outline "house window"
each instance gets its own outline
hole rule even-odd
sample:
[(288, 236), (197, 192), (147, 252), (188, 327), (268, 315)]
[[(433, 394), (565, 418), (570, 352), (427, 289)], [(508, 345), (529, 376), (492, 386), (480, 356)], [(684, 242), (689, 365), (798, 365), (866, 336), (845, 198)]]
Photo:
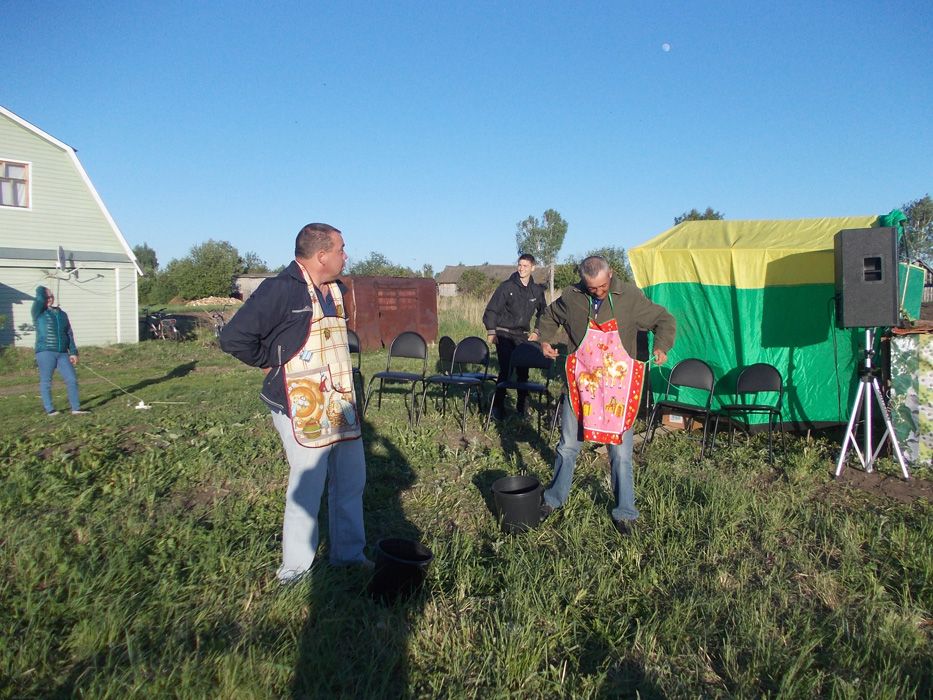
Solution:
[(29, 199), (29, 164), (0, 160), (0, 206), (28, 208), (30, 204)]

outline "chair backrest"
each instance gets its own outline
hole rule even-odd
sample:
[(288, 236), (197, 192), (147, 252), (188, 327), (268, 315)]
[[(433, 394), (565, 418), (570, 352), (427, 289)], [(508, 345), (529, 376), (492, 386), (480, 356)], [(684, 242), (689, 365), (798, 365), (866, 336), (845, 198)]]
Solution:
[(780, 405), (783, 393), (783, 380), (781, 374), (773, 365), (766, 363), (757, 363), (744, 368), (739, 375), (736, 386), (736, 393), (740, 395), (745, 394), (755, 394), (765, 392), (776, 392), (778, 396), (776, 405)]
[(449, 336), (446, 335), (441, 337), (438, 343), (438, 363), (437, 370), (446, 374), (450, 373), (453, 354), (456, 347), (456, 342)]
[(457, 343), (451, 358), (451, 364), (450, 368), (451, 374), (464, 371), (466, 365), (475, 366), (481, 366), (484, 370), (488, 369), (490, 358), (490, 354), (488, 345), (484, 339), (476, 336), (469, 336)]
[(713, 372), (709, 365), (700, 359), (688, 358), (677, 363), (674, 367), (668, 380), (667, 394), (670, 395), (672, 387), (684, 387), (702, 390), (706, 393), (706, 405), (708, 409), (711, 404), (715, 380)]
[(438, 343), (438, 349), (439, 359), (446, 365), (452, 361), (455, 348), (457, 344), (450, 336), (445, 335), (441, 337)]
[(348, 350), (351, 355), (355, 355), (355, 368), (359, 370), (361, 361), (361, 350), (359, 337), (356, 332), (350, 329), (347, 329)]
[(427, 363), (427, 344), (425, 340), (419, 333), (412, 331), (404, 331), (397, 336), (392, 342), (389, 349), (387, 360), (387, 370), (389, 370), (393, 358), (405, 358), (422, 360), (422, 374), (426, 373)]
[(555, 361), (544, 356), (539, 344), (528, 342), (524, 342), (517, 346), (513, 352), (510, 359), (510, 366), (512, 369), (519, 368), (535, 368), (543, 370), (548, 374), (548, 378), (550, 378), (550, 372)]

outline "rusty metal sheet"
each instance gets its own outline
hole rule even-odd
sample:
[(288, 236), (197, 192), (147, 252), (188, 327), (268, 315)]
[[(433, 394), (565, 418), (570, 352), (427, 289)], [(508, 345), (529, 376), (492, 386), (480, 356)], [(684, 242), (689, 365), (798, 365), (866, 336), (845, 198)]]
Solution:
[(373, 277), (369, 276), (348, 276), (340, 278), (348, 288), (346, 296), (349, 327), (357, 332), (363, 352), (387, 348), (398, 334), (405, 331), (415, 331), (421, 334), (429, 344), (436, 342), (438, 333), (437, 283), (431, 278)]

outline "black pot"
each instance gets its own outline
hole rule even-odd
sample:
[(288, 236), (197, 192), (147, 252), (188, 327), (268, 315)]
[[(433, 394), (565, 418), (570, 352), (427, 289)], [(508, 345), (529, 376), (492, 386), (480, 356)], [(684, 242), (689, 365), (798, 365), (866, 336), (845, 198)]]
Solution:
[(372, 596), (385, 602), (392, 602), (401, 597), (409, 597), (421, 588), (433, 557), (431, 550), (422, 544), (413, 540), (398, 538), (383, 538), (376, 543), (374, 575), (369, 585), (369, 591)]
[(509, 533), (519, 533), (536, 527), (540, 521), (541, 487), (539, 480), (532, 476), (511, 476), (500, 478), (493, 483), (492, 489), (497, 510), (502, 529)]

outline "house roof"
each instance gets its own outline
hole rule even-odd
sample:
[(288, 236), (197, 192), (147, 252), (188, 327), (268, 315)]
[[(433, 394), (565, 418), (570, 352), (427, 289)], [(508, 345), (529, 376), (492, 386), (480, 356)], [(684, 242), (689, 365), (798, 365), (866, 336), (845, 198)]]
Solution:
[(142, 277), (143, 273), (132, 250), (78, 159), (75, 149), (47, 133), (4, 107), (0, 105), (0, 113), (36, 135), (64, 151), (68, 156), (84, 182), (122, 248), (136, 269), (138, 274)]
[[(486, 276), (499, 282), (504, 281), (516, 270), (516, 265), (497, 265), (486, 264), (482, 265), (463, 265), (447, 266), (438, 274), (437, 279), (438, 284), (458, 284), (464, 272), (468, 270), (477, 270)], [(544, 266), (536, 268), (532, 275), (535, 282), (542, 283), (547, 280), (547, 272)]]

